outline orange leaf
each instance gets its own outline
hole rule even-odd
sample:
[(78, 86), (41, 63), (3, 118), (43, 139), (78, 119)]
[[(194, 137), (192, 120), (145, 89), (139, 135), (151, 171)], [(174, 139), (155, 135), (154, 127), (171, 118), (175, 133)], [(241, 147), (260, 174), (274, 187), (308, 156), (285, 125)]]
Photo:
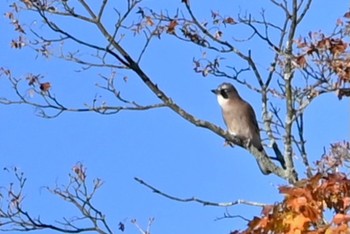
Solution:
[(287, 225), (289, 225), (289, 232), (287, 233), (297, 233), (301, 231), (305, 231), (308, 229), (308, 225), (310, 221), (310, 219), (300, 214), (301, 215), (293, 216), (295, 215), (290, 215), (286, 217), (285, 216), (284, 223)]
[(342, 223), (344, 220), (344, 216), (346, 215), (342, 214), (336, 214), (333, 219), (333, 223), (338, 225)]
[(344, 197), (343, 200), (343, 209), (347, 209), (350, 205), (350, 197)]
[(344, 223), (346, 223), (350, 221), (350, 215), (340, 214), (341, 213), (337, 214), (336, 214), (333, 219), (333, 223), (337, 225)]
[(273, 210), (274, 206), (272, 205), (268, 205), (264, 206), (261, 213), (265, 216), (266, 216)]
[(250, 221), (248, 225), (251, 229), (256, 229), (263, 228), (263, 229), (267, 226), (268, 222), (268, 218), (266, 217), (261, 218), (257, 217), (254, 217), (253, 220)]

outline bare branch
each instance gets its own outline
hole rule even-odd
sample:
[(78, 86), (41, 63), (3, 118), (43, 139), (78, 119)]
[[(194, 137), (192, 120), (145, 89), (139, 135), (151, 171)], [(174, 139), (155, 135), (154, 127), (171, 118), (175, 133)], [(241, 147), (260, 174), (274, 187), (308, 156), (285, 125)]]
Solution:
[(143, 185), (152, 190), (152, 192), (156, 193), (167, 198), (171, 200), (182, 202), (194, 202), (199, 203), (205, 206), (210, 206), (227, 207), (244, 204), (242, 205), (246, 205), (253, 206), (262, 207), (269, 205), (267, 204), (243, 200), (238, 200), (231, 202), (214, 202), (208, 201), (193, 197), (189, 198), (181, 198), (174, 196), (170, 195), (159, 190), (142, 180), (136, 177), (134, 179), (142, 185)]
[[(43, 229), (65, 233), (80, 233), (91, 232), (93, 231), (102, 234), (109, 234), (113, 233), (106, 220), (105, 215), (94, 206), (92, 202), (96, 192), (102, 185), (102, 181), (98, 179), (94, 179), (91, 192), (86, 181), (86, 170), (80, 163), (73, 168), (74, 174), (70, 175), (70, 182), (67, 186), (57, 187), (53, 189), (47, 188), (50, 192), (62, 198), (67, 202), (72, 204), (78, 209), (82, 216), (69, 219), (65, 218), (63, 221), (57, 221), (56, 224), (49, 224), (42, 221), (39, 217), (35, 217), (27, 211), (25, 210), (23, 202), (23, 192), (26, 180), (23, 173), (16, 168), (12, 170), (5, 169), (11, 173), (13, 171), (16, 179), (15, 183), (11, 184), (6, 193), (1, 193), (2, 195), (7, 194), (8, 205), (7, 209), (0, 207), (0, 231), (24, 231), (43, 230)], [(84, 227), (79, 227), (79, 221), (88, 220), (91, 225), (84, 223)], [(17, 188), (14, 187), (18, 184)]]

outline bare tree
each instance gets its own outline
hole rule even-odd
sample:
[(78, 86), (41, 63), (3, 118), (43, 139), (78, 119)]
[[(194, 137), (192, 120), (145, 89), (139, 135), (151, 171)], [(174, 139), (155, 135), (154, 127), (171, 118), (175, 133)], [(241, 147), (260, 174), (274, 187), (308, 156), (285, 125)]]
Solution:
[[(13, 2), (12, 9), (7, 14), (18, 34), (18, 38), (12, 41), (12, 48), (32, 47), (40, 56), (55, 56), (81, 65), (83, 69), (104, 68), (113, 70), (109, 76), (100, 76), (106, 82), (98, 87), (114, 96), (119, 105), (113, 106), (95, 99), (91, 101), (90, 105), (74, 108), (62, 103), (49, 82), (43, 82), (42, 76), (32, 74), (23, 79), (18, 79), (9, 69), (1, 68), (2, 76), (6, 77), (12, 86), (17, 99), (1, 97), (0, 103), (8, 105), (17, 104), (27, 104), (38, 108), (43, 118), (54, 118), (65, 112), (94, 112), (105, 115), (118, 113), (125, 110), (141, 111), (156, 108), (168, 108), (191, 124), (208, 130), (230, 142), (246, 149), (274, 174), (292, 184), (297, 183), (299, 177), (294, 165), (294, 155), (301, 157), (308, 179), (315, 175), (309, 161), (304, 128), (304, 111), (315, 99), (326, 93), (337, 92), (339, 99), (350, 95), (348, 84), (350, 80), (349, 59), (346, 40), (349, 35), (349, 22), (344, 19), (350, 18), (348, 11), (335, 25), (332, 33), (312, 32), (305, 36), (298, 38), (297, 31), (311, 7), (312, 0), (269, 1), (270, 6), (277, 8), (283, 17), (277, 22), (270, 21), (263, 9), (259, 16), (239, 13), (234, 16), (224, 16), (212, 10), (210, 19), (205, 21), (197, 17), (188, 0), (182, 0), (183, 10), (179, 9), (173, 14), (144, 7), (141, 0), (126, 0), (123, 6), (114, 9), (114, 2), (106, 0), (92, 3), (86, 0), (71, 1), (63, 0), (23, 0)], [(166, 36), (175, 38), (184, 43), (189, 43), (215, 55), (213, 59), (205, 56), (193, 59), (194, 72), (206, 77), (222, 77), (247, 88), (261, 95), (263, 123), (263, 131), (267, 137), (266, 143), (275, 153), (275, 157), (268, 158), (252, 145), (244, 144), (244, 139), (233, 136), (215, 124), (198, 118), (176, 103), (145, 71), (141, 64), (151, 42)], [(116, 72), (122, 70), (140, 79), (146, 89), (150, 90), (158, 99), (158, 103), (141, 104), (123, 97), (122, 92), (115, 84)], [(61, 19), (74, 21), (87, 28), (92, 26), (103, 40), (96, 44), (83, 35), (77, 35), (72, 31), (65, 29), (64, 24), (60, 23)], [(24, 26), (17, 16), (17, 12), (29, 11), (41, 20), (43, 28), (50, 30), (50, 36), (28, 25)], [(268, 50), (265, 67), (261, 69), (257, 64), (257, 51), (248, 50), (241, 47), (242, 43), (254, 43), (257, 41)], [(124, 43), (127, 34), (140, 38), (141, 47), (137, 55), (131, 55)], [(63, 50), (56, 54), (52, 48), (56, 46), (61, 47), (64, 43), (76, 45), (80, 49), (91, 53), (90, 57), (80, 56), (79, 51)], [(101, 215), (91, 206), (89, 211), (95, 214), (85, 213), (86, 218), (93, 217), (102, 224), (106, 233), (111, 232)], [(243, 39), (235, 38), (236, 26), (244, 29), (249, 35)], [(136, 180), (171, 199), (183, 200), (163, 193), (140, 179)], [(239, 59), (244, 66), (233, 66), (224, 60)], [(195, 201), (208, 205), (221, 205), (193, 198), (188, 201)], [(106, 22), (111, 14), (116, 19), (112, 26)], [(31, 94), (41, 98), (33, 100), (26, 93), (29, 85)], [(229, 205), (241, 203), (260, 205), (250, 201), (237, 201)], [(274, 103), (281, 100), (284, 106), (281, 110)], [(89, 230), (100, 231), (94, 224)], [(71, 230), (79, 231), (77, 227), (70, 225)], [(255, 80), (245, 80), (247, 74)], [(279, 165), (285, 160), (285, 168)], [(21, 215), (27, 215), (17, 207)], [(40, 220), (32, 220), (40, 226)], [(31, 222), (28, 217), (22, 222)], [(66, 199), (67, 195), (63, 194), (61, 198)], [(138, 21), (132, 17), (136, 14)]]
[[(1, 222), (0, 227), (0, 231), (21, 231), (50, 230), (65, 233), (77, 233), (94, 232), (102, 234), (107, 234), (114, 233), (118, 230), (123, 232), (125, 229), (125, 225), (122, 221), (118, 223), (118, 228), (114, 227), (107, 222), (106, 215), (102, 212), (93, 204), (98, 190), (102, 187), (103, 183), (101, 179), (97, 178), (92, 181), (87, 181), (87, 170), (80, 162), (72, 168), (72, 173), (69, 173), (69, 183), (64, 185), (57, 185), (54, 187), (45, 187), (44, 189), (50, 193), (75, 207), (78, 211), (80, 215), (69, 218), (65, 217), (54, 224), (47, 223), (44, 219), (39, 216), (35, 216), (26, 210), (24, 203), (25, 192), (24, 192), (27, 179), (23, 172), (17, 168), (5, 168), (4, 170), (14, 177), (14, 181), (7, 187), (3, 187), (1, 193), (1, 201), (5, 201), (8, 207), (2, 206), (0, 209), (0, 218)], [(145, 231), (134, 218), (131, 222), (142, 234), (150, 233), (150, 229), (154, 219), (152, 217)]]

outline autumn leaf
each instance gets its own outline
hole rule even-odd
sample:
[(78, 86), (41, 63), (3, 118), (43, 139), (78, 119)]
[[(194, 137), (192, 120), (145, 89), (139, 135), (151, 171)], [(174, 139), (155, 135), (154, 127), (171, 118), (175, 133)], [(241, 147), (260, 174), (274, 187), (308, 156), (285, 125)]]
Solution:
[(266, 225), (266, 217), (264, 218), (254, 217), (249, 223), (249, 225), (248, 223), (249, 228), (253, 230), (258, 228), (265, 227)]
[(32, 86), (33, 85), (37, 83), (38, 83), (38, 76), (33, 75), (29, 75), (26, 79), (28, 80), (28, 85)]
[(225, 18), (223, 22), (227, 24), (233, 24), (231, 25), (236, 24), (236, 22), (233, 18), (229, 17), (228, 17), (226, 18)]
[(154, 24), (154, 23), (151, 17), (147, 16), (146, 19), (146, 24), (149, 26), (153, 26)]
[(350, 19), (350, 12), (346, 12), (343, 17)]
[(332, 45), (331, 52), (332, 53), (337, 56), (338, 55), (345, 52), (346, 48), (347, 48), (347, 44), (345, 43), (342, 42), (344, 41), (340, 41), (339, 43), (333, 46)]
[(350, 215), (342, 214), (336, 214), (333, 219), (333, 223), (337, 225), (344, 223), (346, 223), (350, 221)]
[(302, 56), (297, 57), (296, 62), (299, 67), (304, 68), (307, 66), (306, 60), (305, 56), (301, 55)]
[(6, 17), (11, 20), (14, 20), (14, 14), (11, 12), (7, 12), (6, 14), (5, 12), (5, 17)]
[(26, 6), (27, 8), (31, 8), (33, 6), (32, 1), (28, 0), (22, 0), (22, 1)]
[(50, 82), (44, 82), (46, 83), (41, 83), (40, 85), (40, 89), (42, 92), (46, 92), (50, 90), (51, 86)]
[(318, 42), (316, 46), (318, 49), (329, 49), (331, 46), (331, 42), (329, 38), (325, 38), (319, 41)]
[(175, 29), (178, 24), (176, 20), (172, 20), (169, 24), (167, 28), (167, 33), (171, 34), (175, 34)]
[(291, 234), (298, 233), (303, 233), (301, 232), (307, 230), (310, 222), (310, 219), (301, 214), (297, 215), (293, 215), (291, 214), (287, 216), (286, 216), (284, 220), (283, 219), (284, 224), (289, 226), (289, 232), (286, 232)]
[(86, 168), (82, 167), (84, 166), (80, 164), (77, 164), (77, 165), (73, 167), (73, 170), (76, 175), (77, 175), (80, 180), (84, 181), (86, 178)]
[(268, 205), (264, 206), (261, 213), (265, 216), (266, 216), (273, 210), (274, 206), (272, 205)]

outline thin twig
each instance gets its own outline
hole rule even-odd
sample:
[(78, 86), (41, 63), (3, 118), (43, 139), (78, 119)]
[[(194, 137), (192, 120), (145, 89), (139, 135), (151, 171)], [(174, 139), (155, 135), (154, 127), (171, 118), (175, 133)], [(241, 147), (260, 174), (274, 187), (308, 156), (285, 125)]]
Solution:
[(153, 191), (152, 192), (156, 193), (167, 198), (171, 200), (182, 202), (196, 202), (206, 206), (228, 207), (242, 204), (252, 206), (263, 207), (268, 205), (268, 204), (243, 200), (240, 199), (232, 202), (214, 202), (208, 201), (193, 197), (189, 198), (181, 198), (167, 194), (152, 186), (141, 179), (140, 179), (136, 177), (134, 179), (139, 183), (144, 186), (145, 186)]

